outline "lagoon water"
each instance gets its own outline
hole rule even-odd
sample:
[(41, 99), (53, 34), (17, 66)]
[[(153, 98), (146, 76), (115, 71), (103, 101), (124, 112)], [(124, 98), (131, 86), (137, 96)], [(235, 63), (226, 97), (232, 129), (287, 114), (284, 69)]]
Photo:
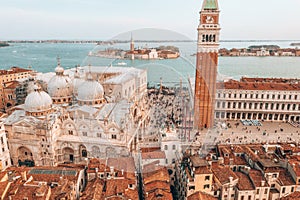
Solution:
[[(15, 43), (8, 47), (0, 48), (0, 69), (6, 69), (12, 66), (18, 66), (26, 68), (30, 65), (35, 70), (41, 72), (53, 72), (56, 65), (56, 57), (59, 56), (63, 67), (67, 69), (75, 67), (78, 64), (82, 66), (90, 64), (97, 66), (116, 66), (121, 62), (126, 62), (128, 67), (146, 68), (148, 71), (148, 79), (151, 84), (159, 83), (161, 76), (165, 84), (178, 84), (181, 77), (185, 83), (187, 78), (195, 76), (195, 65), (196, 57), (191, 55), (196, 52), (196, 42), (174, 42), (172, 43), (135, 43), (135, 47), (157, 47), (163, 45), (171, 45), (179, 47), (181, 53), (181, 57), (173, 60), (118, 60), (88, 56), (89, 52), (94, 52), (108, 48), (112, 48), (129, 49), (129, 43), (124, 43), (107, 46), (98, 46), (95, 44), (69, 44), (61, 43), (57, 44), (53, 43)], [(223, 77), (230, 77), (238, 80), (241, 76), (256, 77), (275, 77), (300, 78), (300, 57), (219, 57), (219, 74)], [(258, 45), (267, 44), (278, 45), (283, 48), (290, 47), (290, 43), (298, 41), (222, 41), (219, 48), (244, 48), (253, 45)]]

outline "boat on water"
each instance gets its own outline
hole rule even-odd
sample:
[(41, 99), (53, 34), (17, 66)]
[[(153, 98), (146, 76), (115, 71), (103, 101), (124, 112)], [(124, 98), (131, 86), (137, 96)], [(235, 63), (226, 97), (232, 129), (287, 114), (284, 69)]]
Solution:
[(127, 63), (125, 62), (120, 62), (116, 64), (119, 66), (127, 66)]

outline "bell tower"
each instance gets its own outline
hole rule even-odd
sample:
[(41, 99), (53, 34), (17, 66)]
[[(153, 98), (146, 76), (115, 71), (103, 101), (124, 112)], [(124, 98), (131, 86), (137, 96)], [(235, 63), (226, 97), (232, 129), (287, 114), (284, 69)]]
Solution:
[(196, 71), (194, 105), (194, 128), (198, 130), (204, 128), (212, 128), (214, 124), (214, 112), (216, 89), (217, 68), (218, 64), (219, 32), (220, 34), (219, 15), (220, 11), (218, 5), (218, 0), (204, 0), (202, 8), (200, 12), (200, 23), (198, 27), (197, 57), (196, 66)]

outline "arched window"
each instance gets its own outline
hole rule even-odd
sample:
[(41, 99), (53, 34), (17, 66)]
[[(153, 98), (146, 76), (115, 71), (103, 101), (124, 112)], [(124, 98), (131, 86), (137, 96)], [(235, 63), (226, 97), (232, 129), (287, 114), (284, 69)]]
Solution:
[(81, 153), (82, 155), (82, 157), (87, 157), (87, 153), (86, 149), (83, 149)]
[(202, 35), (202, 42), (205, 42), (205, 35)]

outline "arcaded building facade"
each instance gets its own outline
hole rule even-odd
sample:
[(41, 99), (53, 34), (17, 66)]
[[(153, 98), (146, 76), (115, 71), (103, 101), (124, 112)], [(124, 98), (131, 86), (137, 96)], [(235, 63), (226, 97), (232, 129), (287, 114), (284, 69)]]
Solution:
[(259, 78), (241, 78), (240, 81), (232, 80), (218, 83), (217, 88), (215, 110), (215, 115), (216, 119), (233, 120), (238, 120), (242, 119), (253, 120), (276, 121), (281, 122), (300, 122), (300, 80), (294, 79)]
[[(144, 117), (145, 111), (144, 100), (146, 94), (147, 72), (144, 70), (129, 68), (128, 70), (120, 68), (109, 69), (106, 67), (87, 67), (80, 70), (72, 69), (73, 73), (65, 74), (64, 70), (59, 63), (55, 70), (55, 75), (48, 80), (48, 93), (42, 90), (38, 83), (33, 84), (32, 92), (26, 97), (24, 104), (17, 106), (13, 112), (4, 121), (4, 123), (7, 134), (11, 157), (14, 164), (25, 165), (29, 166), (36, 165), (48, 165), (52, 166), (61, 163), (86, 163), (88, 158), (94, 158), (117, 157), (127, 156), (137, 148), (138, 133), (137, 129), (144, 126), (147, 120), (141, 121)], [(113, 89), (116, 89), (119, 96), (113, 96), (114, 93)]]

